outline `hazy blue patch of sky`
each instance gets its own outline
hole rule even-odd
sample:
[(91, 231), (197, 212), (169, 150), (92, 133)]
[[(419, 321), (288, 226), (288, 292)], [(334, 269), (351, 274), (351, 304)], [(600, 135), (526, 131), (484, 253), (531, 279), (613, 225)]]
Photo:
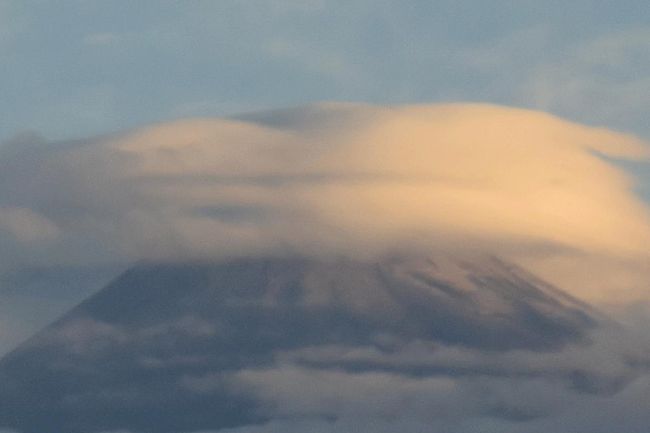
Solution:
[(7, 139), (24, 130), (35, 130), (49, 138), (58, 139), (96, 134), (169, 118), (218, 115), (325, 100), (363, 101), (381, 103), (457, 101), (481, 101), (543, 109), (580, 121), (650, 136), (644, 116), (650, 107), (650, 46), (650, 7), (646, 0), (600, 1), (577, 0), (572, 2), (527, 0), (470, 1), (310, 0), (192, 1), (0, 0), (0, 139)]

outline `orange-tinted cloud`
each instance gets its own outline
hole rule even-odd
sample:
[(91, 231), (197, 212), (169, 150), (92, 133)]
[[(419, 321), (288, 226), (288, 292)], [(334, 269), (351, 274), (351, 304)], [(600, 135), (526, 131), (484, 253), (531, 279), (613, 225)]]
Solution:
[(164, 259), (259, 254), (350, 254), (362, 256), (408, 251), (494, 254), (516, 260), (580, 297), (607, 303), (650, 297), (650, 274), (647, 247), (650, 243), (650, 212), (632, 192), (633, 180), (610, 159), (650, 159), (650, 149), (638, 139), (607, 130), (576, 125), (543, 113), (485, 105), (448, 105), (385, 107), (341, 104), (326, 104), (299, 109), (253, 115), (244, 120), (210, 119), (177, 121), (60, 148), (43, 150), (39, 156), (23, 160), (24, 170), (8, 180), (18, 185), (30, 170), (35, 174), (23, 197), (32, 197), (31, 207), (58, 228), (68, 260), (83, 260), (90, 244), (107, 254), (130, 259)]

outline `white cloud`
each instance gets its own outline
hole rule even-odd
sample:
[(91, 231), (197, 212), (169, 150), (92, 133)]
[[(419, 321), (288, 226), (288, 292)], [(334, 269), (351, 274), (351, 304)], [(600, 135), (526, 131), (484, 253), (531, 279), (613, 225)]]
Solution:
[(528, 78), (523, 81), (522, 98), (532, 103), (538, 108), (564, 114), (593, 123), (614, 124), (633, 130), (644, 129), (646, 113), (650, 107), (644, 95), (650, 94), (650, 81), (646, 73), (650, 65), (647, 54), (650, 50), (650, 28), (641, 27), (616, 33), (605, 34), (593, 40), (569, 45), (560, 56), (550, 62), (539, 65), (532, 70)]
[(28, 209), (11, 207), (4, 208), (0, 207), (0, 231), (4, 230), (14, 237), (16, 241), (27, 243), (41, 241), (49, 241), (54, 239), (58, 236), (59, 231), (55, 224), (54, 224), (46, 218)]
[(0, 0), (0, 50), (4, 49), (6, 46), (10, 46), (9, 43), (12, 42), (17, 32), (23, 28), (25, 23), (25, 17), (20, 12), (19, 4), (10, 0)]
[(346, 58), (342, 53), (320, 47), (314, 47), (306, 46), (298, 41), (285, 39), (276, 39), (269, 42), (266, 46), (266, 52), (271, 56), (286, 61), (295, 63), (309, 71), (317, 73), (322, 76), (327, 77), (346, 82), (363, 82), (363, 75), (350, 59)]
[(120, 41), (121, 36), (115, 33), (109, 32), (104, 32), (100, 33), (94, 33), (86, 35), (83, 39), (83, 43), (90, 46), (105, 46), (112, 45)]
[(55, 245), (33, 250), (29, 259), (70, 263), (149, 259), (209, 258), (253, 254), (348, 254), (366, 256), (403, 250), (488, 252), (516, 260), (582, 297), (603, 301), (647, 298), (649, 223), (648, 209), (632, 194), (632, 180), (607, 158), (648, 159), (648, 146), (635, 138), (602, 129), (587, 128), (541, 113), (484, 105), (405, 106), (388, 108), (339, 104), (257, 114), (248, 121), (215, 119), (177, 121), (66, 145), (40, 145), (0, 158), (4, 209), (25, 208), (32, 225), (40, 221), (43, 235), (58, 230)]

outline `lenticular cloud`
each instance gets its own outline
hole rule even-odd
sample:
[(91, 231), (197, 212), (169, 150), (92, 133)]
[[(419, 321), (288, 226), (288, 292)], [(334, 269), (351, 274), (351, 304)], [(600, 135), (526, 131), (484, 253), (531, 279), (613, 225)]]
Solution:
[(0, 154), (0, 239), (12, 248), (0, 252), (6, 266), (57, 262), (78, 265), (110, 261), (165, 260), (287, 254), (368, 257), (406, 251), (451, 253), (458, 256), (486, 253), (514, 260), (581, 298), (609, 303), (647, 297), (650, 213), (633, 192), (633, 182), (615, 162), (619, 159), (648, 160), (650, 151), (645, 144), (631, 136), (574, 124), (543, 113), (486, 105), (457, 104), (387, 107), (347, 104), (322, 104), (297, 109), (251, 114), (237, 118), (185, 120), (159, 124), (118, 134), (63, 143), (24, 142), (4, 145)]

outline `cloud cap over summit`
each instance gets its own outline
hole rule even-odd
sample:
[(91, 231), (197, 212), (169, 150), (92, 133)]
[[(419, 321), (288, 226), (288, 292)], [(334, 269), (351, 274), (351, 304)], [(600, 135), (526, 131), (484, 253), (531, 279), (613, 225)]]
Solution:
[(544, 113), (488, 105), (460, 104), (387, 107), (336, 103), (246, 115), (234, 118), (180, 120), (116, 134), (64, 143), (44, 143), (29, 137), (0, 149), (0, 239), (13, 247), (0, 252), (7, 268), (55, 261), (67, 265), (141, 260), (166, 260), (276, 254), (375, 256), (403, 250), (489, 253), (515, 260), (577, 296), (608, 303), (648, 297), (650, 218), (647, 207), (633, 194), (633, 181), (614, 161), (618, 159), (649, 160), (649, 146), (632, 136), (570, 123)]

